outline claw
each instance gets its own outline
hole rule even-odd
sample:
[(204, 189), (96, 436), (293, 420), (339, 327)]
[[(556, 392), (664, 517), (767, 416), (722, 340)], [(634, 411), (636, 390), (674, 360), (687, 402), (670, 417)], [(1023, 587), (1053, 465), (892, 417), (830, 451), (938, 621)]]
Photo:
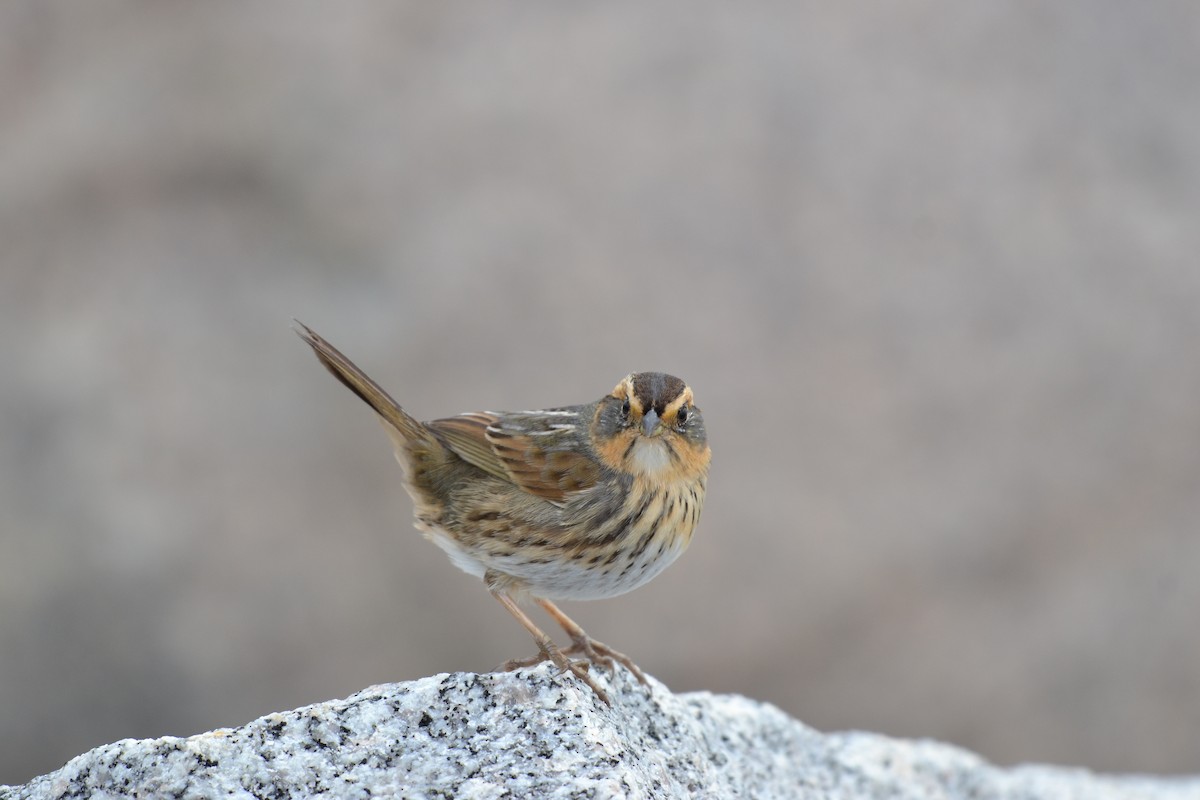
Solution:
[(549, 659), (548, 654), (538, 654), (538, 655), (523, 659), (514, 659), (506, 661), (502, 666), (502, 671), (513, 671), (519, 669), (531, 667), (541, 662)]
[(539, 651), (537, 655), (524, 659), (516, 659), (508, 661), (503, 665), (503, 669), (507, 671), (534, 666), (544, 661), (551, 661), (558, 669), (560, 673), (569, 672), (587, 685), (605, 705), (611, 706), (611, 701), (608, 695), (590, 676), (590, 664), (585, 661), (573, 661), (561, 650), (548, 639), (539, 643)]
[(611, 673), (615, 672), (615, 663), (619, 662), (631, 672), (641, 684), (648, 685), (645, 675), (629, 657), (600, 642), (583, 634), (579, 636), (572, 636), (573, 644), (563, 652), (568, 655), (583, 654), (589, 661), (601, 665)]
[(611, 672), (615, 671), (614, 661), (620, 663), (633, 673), (641, 684), (648, 685), (645, 675), (630, 658), (600, 642), (591, 638), (582, 628), (565, 614), (552, 602), (543, 598), (537, 598), (536, 602), (555, 619), (572, 640), (573, 645), (565, 651), (569, 654), (581, 653), (590, 661), (601, 665)]
[[(644, 674), (627, 656), (589, 637), (581, 627), (564, 614), (551, 602), (543, 598), (536, 598), (536, 602), (541, 606), (559, 623), (572, 639), (573, 645), (564, 652), (557, 647), (550, 638), (530, 620), (505, 589), (499, 585), (504, 582), (490, 572), (484, 575), (492, 594), (526, 629), (533, 637), (538, 646), (538, 654), (532, 658), (511, 660), (505, 663), (503, 667), (506, 671), (532, 666), (547, 660), (555, 664), (561, 672), (569, 672), (589, 686), (600, 700), (611, 707), (611, 702), (606, 692), (589, 675), (590, 663), (600, 664), (611, 672), (616, 671), (614, 662), (619, 662), (632, 672), (641, 684), (647, 684)], [(572, 661), (567, 655), (580, 652), (586, 657), (587, 661)]]

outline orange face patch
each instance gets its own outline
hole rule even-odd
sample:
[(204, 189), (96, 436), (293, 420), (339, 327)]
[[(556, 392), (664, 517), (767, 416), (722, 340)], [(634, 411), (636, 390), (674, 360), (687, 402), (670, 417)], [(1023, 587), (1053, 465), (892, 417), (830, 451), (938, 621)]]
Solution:
[[(675, 432), (668, 430), (658, 436), (650, 438), (642, 436), (636, 428), (630, 428), (606, 440), (595, 442), (596, 453), (600, 461), (610, 468), (621, 473), (644, 476), (653, 480), (666, 482), (691, 481), (706, 474), (711, 457), (708, 445), (697, 446)], [(652, 452), (643, 448), (656, 448)]]

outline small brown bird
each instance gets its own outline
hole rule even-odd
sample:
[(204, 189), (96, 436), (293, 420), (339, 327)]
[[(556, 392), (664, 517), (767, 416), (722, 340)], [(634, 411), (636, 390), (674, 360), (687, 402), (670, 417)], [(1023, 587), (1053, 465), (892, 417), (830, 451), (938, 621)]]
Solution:
[[(588, 663), (567, 658), (578, 654), (611, 670), (620, 661), (644, 684), (645, 676), (628, 657), (592, 638), (553, 603), (552, 599), (584, 600), (614, 597), (644, 585), (674, 561), (689, 544), (704, 501), (710, 453), (701, 412), (693, 403), (693, 391), (679, 378), (651, 371), (625, 376), (610, 394), (591, 404), (522, 412), (474, 412), (423, 423), (410, 416), (368, 376), (319, 335), (298, 322), (300, 334), (328, 370), (379, 414), (405, 473), (405, 486), (414, 501), (415, 525), (462, 570), (483, 579), (491, 593), (535, 638), (538, 655), (504, 664), (509, 670), (549, 660), (584, 681), (606, 705), (610, 699), (588, 674)], [(528, 595), (563, 628), (574, 644), (562, 651), (521, 609), (517, 601)]]

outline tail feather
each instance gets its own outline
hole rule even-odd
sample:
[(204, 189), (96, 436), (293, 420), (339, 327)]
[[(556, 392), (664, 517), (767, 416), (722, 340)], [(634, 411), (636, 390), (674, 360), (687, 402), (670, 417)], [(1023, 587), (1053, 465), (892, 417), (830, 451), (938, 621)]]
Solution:
[(370, 406), (381, 418), (398, 448), (420, 444), (436, 447), (436, 439), (424, 425), (404, 411), (398, 403), (374, 381), (332, 345), (298, 320), (294, 320), (298, 327), (297, 333), (313, 350), (320, 362), (344, 385)]

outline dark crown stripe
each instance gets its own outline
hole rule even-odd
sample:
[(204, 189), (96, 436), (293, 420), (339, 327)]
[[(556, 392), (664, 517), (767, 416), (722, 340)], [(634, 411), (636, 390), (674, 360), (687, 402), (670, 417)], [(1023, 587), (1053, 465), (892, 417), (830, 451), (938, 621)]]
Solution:
[(657, 413), (661, 414), (667, 405), (681, 394), (686, 387), (685, 383), (677, 377), (663, 373), (652, 372), (634, 374), (632, 383), (634, 394), (638, 397), (644, 409), (653, 408)]

